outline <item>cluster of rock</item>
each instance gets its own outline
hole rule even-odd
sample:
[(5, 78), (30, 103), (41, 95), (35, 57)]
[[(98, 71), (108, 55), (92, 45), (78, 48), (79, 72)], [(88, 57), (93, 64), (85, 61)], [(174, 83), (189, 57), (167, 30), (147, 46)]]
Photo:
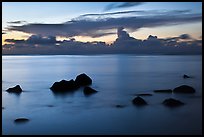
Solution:
[(92, 79), (84, 73), (83, 73), (79, 75), (78, 75), (75, 80), (72, 79), (68, 81), (66, 80), (61, 80), (60, 82), (56, 82), (49, 88), (54, 92), (65, 92), (74, 91), (80, 88), (80, 87), (84, 87), (83, 91), (85, 95), (89, 95), (98, 92), (94, 89), (88, 86), (92, 84)]
[[(186, 85), (182, 85), (177, 87), (172, 90), (173, 89), (168, 89), (154, 90), (155, 93), (185, 93), (183, 94), (195, 93), (195, 89), (193, 87)], [(176, 107), (184, 105), (185, 103), (182, 102), (176, 99), (172, 98), (167, 98), (169, 99), (165, 99), (162, 103), (163, 104), (166, 106), (171, 107)], [(150, 96), (153, 94), (137, 94), (137, 98), (136, 96), (132, 101), (133, 104), (137, 106), (144, 106), (148, 104), (144, 99), (139, 96)], [(184, 74), (183, 77), (184, 79), (188, 78), (192, 78), (193, 77)]]

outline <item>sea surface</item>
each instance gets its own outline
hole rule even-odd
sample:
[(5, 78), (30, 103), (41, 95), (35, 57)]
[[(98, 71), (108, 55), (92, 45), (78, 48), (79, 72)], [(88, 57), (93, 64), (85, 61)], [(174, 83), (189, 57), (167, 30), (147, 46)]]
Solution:
[[(30, 135), (100, 135), (193, 135), (202, 135), (202, 55), (187, 56), (167, 55), (154, 56), (144, 55), (140, 56), (134, 55), (94, 55), (90, 56), (78, 55), (73, 55), (31, 56), (26, 55), (24, 56), (2, 56), (2, 135), (21, 135), (25, 134)], [(65, 94), (55, 94), (49, 89), (55, 81), (59, 81), (63, 79), (67, 80), (74, 79), (81, 73), (85, 73), (92, 78), (93, 82), (91, 87), (99, 92), (86, 97), (83, 92), (83, 87), (74, 92)], [(184, 84), (191, 86), (196, 90), (196, 94), (188, 94), (154, 93), (153, 90), (160, 89), (173, 89)], [(137, 107), (131, 103), (137, 93), (149, 93), (153, 96), (141, 96), (146, 101), (149, 105), (142, 107)], [(175, 98), (185, 103), (185, 105), (175, 108), (168, 108), (161, 103), (168, 98)], [(24, 89), (20, 95), (9, 93), (5, 90), (18, 84)], [(30, 121), (23, 123), (16, 124), (14, 120), (20, 117), (26, 117)], [(194, 78), (187, 79), (183, 79), (184, 73)], [(115, 107), (119, 105), (124, 107)]]

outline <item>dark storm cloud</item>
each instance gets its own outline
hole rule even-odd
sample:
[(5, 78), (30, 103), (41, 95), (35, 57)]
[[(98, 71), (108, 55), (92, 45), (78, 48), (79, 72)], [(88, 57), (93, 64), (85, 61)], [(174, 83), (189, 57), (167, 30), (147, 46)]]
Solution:
[[(187, 13), (190, 11), (186, 10), (182, 11), (178, 11), (171, 11), (167, 12), (151, 11), (145, 13), (150, 13), (146, 15), (145, 14), (140, 16), (137, 15), (117, 17), (110, 17), (111, 13), (112, 15), (116, 14), (121, 15), (119, 14), (124, 14), (125, 12), (120, 12), (100, 14), (86, 14), (67, 22), (59, 24), (40, 24), (35, 23), (31, 24), (27, 24), (19, 26), (9, 26), (7, 29), (10, 31), (19, 31), (27, 33), (40, 35), (47, 36), (62, 36), (69, 37), (78, 36), (82, 36), (99, 37), (108, 35), (112, 34), (116, 34), (116, 31), (118, 27), (125, 27), (123, 28), (128, 29), (131, 31), (135, 31), (141, 28), (146, 27), (169, 26), (167, 25), (183, 24), (193, 22), (201, 21), (202, 19), (202, 15), (200, 14), (193, 14)], [(132, 13), (137, 12), (138, 14), (138, 11), (126, 11), (127, 14), (128, 13)], [(107, 17), (101, 18), (102, 15), (108, 15)], [(89, 15), (89, 17), (96, 16), (96, 18), (88, 18)]]
[(186, 34), (183, 34), (178, 37), (181, 39), (192, 39), (190, 35)]
[(144, 4), (144, 2), (123, 2), (121, 3), (112, 3), (105, 7), (104, 11), (115, 9), (120, 8), (126, 8), (130, 7), (137, 6)]

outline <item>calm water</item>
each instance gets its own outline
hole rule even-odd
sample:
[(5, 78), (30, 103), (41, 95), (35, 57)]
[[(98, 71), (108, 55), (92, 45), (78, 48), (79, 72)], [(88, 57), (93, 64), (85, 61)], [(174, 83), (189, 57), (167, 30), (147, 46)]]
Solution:
[[(72, 134), (130, 134), (140, 135), (141, 134), (170, 134), (202, 134), (202, 56), (145, 56), (123, 55), (104, 55), (92, 56), (65, 55), (61, 56), (2, 56), (2, 108), (2, 130), (3, 134)], [(93, 81), (92, 87), (100, 92), (87, 97), (85, 97), (81, 88), (73, 93), (65, 94), (54, 94), (49, 88), (55, 81), (75, 79), (77, 75), (83, 72), (90, 76)], [(196, 93), (191, 95), (160, 93), (154, 93), (153, 90), (158, 89), (172, 89), (183, 84), (191, 85), (196, 89)], [(136, 93), (151, 93), (154, 95), (142, 97), (147, 101), (149, 105), (144, 107), (139, 108), (133, 105), (131, 101)], [(187, 104), (181, 107), (172, 109), (166, 107), (161, 104), (163, 100), (172, 97), (180, 100)], [(24, 91), (19, 95), (8, 93), (5, 90), (18, 84), (19, 83)], [(14, 120), (19, 117), (27, 117), (31, 121), (21, 124), (15, 124)], [(191, 79), (183, 79), (181, 75), (186, 74), (195, 77)], [(118, 108), (114, 105), (124, 105), (124, 108)]]

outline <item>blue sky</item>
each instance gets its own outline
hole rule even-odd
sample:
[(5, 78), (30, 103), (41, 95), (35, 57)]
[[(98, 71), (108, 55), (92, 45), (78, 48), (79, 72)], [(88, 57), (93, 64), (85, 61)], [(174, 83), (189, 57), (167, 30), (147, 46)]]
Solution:
[[(63, 23), (81, 15), (88, 14), (98, 14), (110, 12), (117, 12), (137, 10), (147, 11), (152, 10), (159, 10), (157, 11), (164, 10), (168, 11), (175, 10), (189, 10), (193, 13), (202, 13), (202, 2), (147, 2), (140, 5), (124, 8), (115, 8), (108, 11), (104, 11), (105, 7), (114, 3), (110, 2), (3, 2), (2, 5), (3, 9), (2, 18), (2, 30), (12, 24), (6, 22), (21, 21), (25, 21), (29, 23)], [(131, 36), (141, 38), (143, 39), (148, 36), (147, 32), (152, 31), (150, 32), (156, 35), (160, 35), (157, 37), (163, 37), (174, 36), (179, 35), (185, 33), (189, 33), (195, 37), (200, 37), (202, 34), (202, 22), (197, 22), (193, 23), (178, 25), (165, 27), (147, 28), (142, 28), (130, 33)], [(3, 37), (5, 37), (20, 38), (20, 32), (19, 34), (12, 32), (7, 32), (7, 34)], [(169, 30), (169, 36), (163, 31), (164, 29)], [(101, 37), (96, 40), (106, 40)], [(92, 40), (89, 38), (81, 38), (82, 40), (87, 39)], [(116, 37), (112, 36), (114, 41)]]

